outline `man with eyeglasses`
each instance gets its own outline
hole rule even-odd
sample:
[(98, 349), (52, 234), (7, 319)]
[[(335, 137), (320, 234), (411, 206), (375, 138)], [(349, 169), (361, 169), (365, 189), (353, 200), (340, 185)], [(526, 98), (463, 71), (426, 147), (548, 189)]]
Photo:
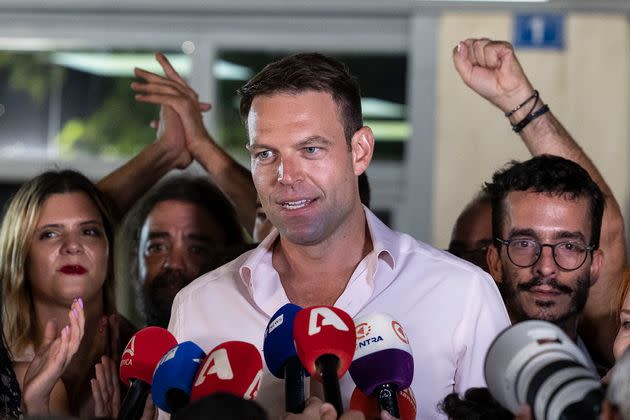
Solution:
[(589, 289), (597, 280), (603, 261), (603, 254), (599, 247), (604, 201), (602, 191), (583, 168), (572, 161), (552, 155), (542, 155), (521, 163), (513, 163), (506, 168), (495, 173), (491, 183), (486, 183), (485, 190), (491, 197), (493, 242), (488, 251), (488, 261), (490, 272), (499, 286), (507, 308), (513, 322), (534, 319), (549, 321), (560, 327), (587, 352), (578, 337), (578, 321), (587, 301)]
[[(600, 270), (598, 282), (589, 291), (589, 296), (580, 320), (579, 332), (594, 359), (603, 366), (611, 367), (614, 362), (612, 348), (617, 328), (618, 319), (611, 303), (615, 298), (627, 260), (624, 224), (621, 209), (609, 185), (591, 159), (550, 110), (531, 120), (518, 132), (518, 136), (532, 156), (551, 154), (563, 157), (575, 162), (585, 169), (604, 194), (605, 203), (599, 247), (605, 256), (605, 263)], [(485, 39), (465, 39), (453, 51), (454, 65), (463, 82), (472, 90), (498, 108), (502, 118), (506, 117), (506, 134), (511, 125), (517, 125), (532, 113), (536, 113), (546, 105), (540, 94), (533, 98), (534, 87), (524, 72), (513, 48), (508, 42)], [(492, 241), (489, 202), (475, 200), (461, 214), (453, 231), (449, 251), (482, 267), (488, 267), (475, 255), (484, 251), (484, 245)], [(529, 98), (529, 102), (515, 110), (519, 104), (523, 104)]]

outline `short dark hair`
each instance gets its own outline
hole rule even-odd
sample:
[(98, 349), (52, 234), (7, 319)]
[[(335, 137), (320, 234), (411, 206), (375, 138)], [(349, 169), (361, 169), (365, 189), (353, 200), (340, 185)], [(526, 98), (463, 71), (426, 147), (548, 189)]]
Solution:
[(360, 89), (356, 78), (351, 75), (347, 66), (336, 59), (317, 53), (301, 53), (288, 56), (278, 61), (269, 64), (237, 91), (241, 95), (240, 112), (243, 119), (247, 119), (253, 100), (256, 96), (283, 93), (297, 94), (307, 91), (327, 92), (332, 96), (340, 111), (345, 134), (348, 145), (354, 133), (363, 126)]
[(510, 192), (530, 190), (539, 193), (547, 193), (575, 200), (584, 196), (590, 201), (590, 212), (592, 229), (590, 245), (596, 250), (599, 246), (604, 204), (604, 197), (602, 191), (592, 179), (586, 170), (573, 161), (561, 157), (550, 155), (540, 155), (523, 162), (512, 161), (503, 169), (494, 173), (491, 183), (486, 183), (484, 189), (491, 196), (492, 212), (492, 228), (494, 237), (500, 237), (505, 217), (505, 199)]
[(171, 200), (192, 203), (206, 210), (216, 221), (223, 230), (226, 240), (225, 245), (235, 245), (244, 243), (243, 231), (238, 220), (236, 212), (231, 202), (219, 188), (205, 177), (174, 176), (167, 179), (148, 192), (140, 201), (137, 209), (140, 228), (152, 210), (158, 203)]

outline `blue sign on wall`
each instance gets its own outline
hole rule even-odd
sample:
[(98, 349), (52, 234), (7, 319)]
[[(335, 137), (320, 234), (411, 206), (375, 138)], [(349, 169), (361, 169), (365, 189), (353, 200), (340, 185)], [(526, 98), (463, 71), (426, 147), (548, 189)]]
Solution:
[(514, 35), (513, 44), (518, 48), (530, 48), (557, 49), (561, 50), (565, 48), (564, 23), (564, 15), (554, 14), (516, 14), (514, 20)]

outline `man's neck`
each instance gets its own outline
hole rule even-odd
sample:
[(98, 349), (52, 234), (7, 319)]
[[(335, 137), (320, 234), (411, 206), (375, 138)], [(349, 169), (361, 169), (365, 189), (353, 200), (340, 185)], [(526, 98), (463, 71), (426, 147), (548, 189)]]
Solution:
[(329, 238), (319, 244), (306, 246), (292, 243), (281, 237), (277, 241), (273, 251), (273, 265), (279, 275), (284, 289), (290, 301), (301, 306), (326, 305), (333, 305), (337, 299), (343, 292), (353, 272), (364, 257), (372, 250), (373, 246), (363, 207), (352, 221), (345, 226), (340, 228)]

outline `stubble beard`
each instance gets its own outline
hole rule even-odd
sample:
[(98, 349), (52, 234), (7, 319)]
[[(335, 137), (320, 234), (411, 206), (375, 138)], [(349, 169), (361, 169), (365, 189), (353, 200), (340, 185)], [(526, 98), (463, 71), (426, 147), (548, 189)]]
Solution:
[[(569, 326), (582, 312), (586, 304), (590, 283), (590, 271), (586, 270), (584, 274), (578, 277), (574, 289), (554, 279), (543, 279), (535, 277), (524, 283), (515, 285), (513, 280), (516, 276), (503, 266), (502, 271), (503, 281), (498, 285), (506, 306), (514, 323), (532, 319), (547, 321), (552, 323), (566, 331)], [(536, 314), (527, 314), (523, 304), (519, 297), (524, 298), (530, 289), (540, 285), (549, 285), (562, 294), (570, 296), (568, 308), (559, 314), (556, 308), (558, 304), (550, 300), (535, 300), (534, 303), (537, 309)]]

